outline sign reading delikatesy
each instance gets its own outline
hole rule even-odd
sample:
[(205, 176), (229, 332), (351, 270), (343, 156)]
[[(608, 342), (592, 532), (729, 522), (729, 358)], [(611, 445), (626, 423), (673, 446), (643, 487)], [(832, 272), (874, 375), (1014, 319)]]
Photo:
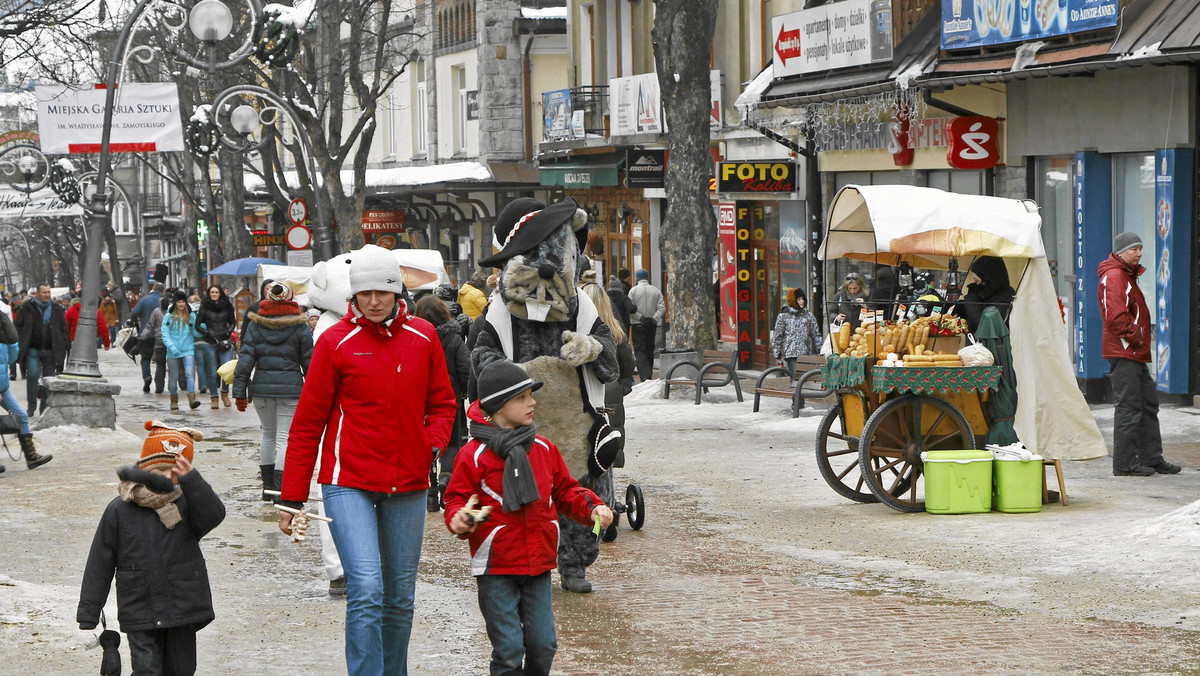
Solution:
[[(157, 152), (185, 150), (178, 94), (175, 83), (125, 83), (119, 85), (114, 103), (110, 143), (110, 152)], [(38, 120), (42, 151), (49, 154), (99, 153), (101, 144), (107, 91), (103, 86), (92, 87), (53, 85), (39, 85), (36, 89)]]

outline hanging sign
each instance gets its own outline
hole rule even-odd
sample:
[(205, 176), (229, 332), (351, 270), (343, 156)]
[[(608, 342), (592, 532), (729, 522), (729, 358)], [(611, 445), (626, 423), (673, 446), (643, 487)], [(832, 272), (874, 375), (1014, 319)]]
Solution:
[(281, 246), (285, 244), (285, 234), (256, 233), (252, 233), (252, 239), (255, 247), (271, 246)]
[(891, 61), (893, 43), (891, 21), (891, 2), (875, 0), (845, 0), (773, 17), (771, 33), (774, 53), (772, 76), (776, 78), (887, 61)]
[(1119, 0), (942, 0), (941, 5), (942, 23), (940, 48), (948, 50), (1048, 38), (1116, 26), (1120, 13)]
[(11, 190), (6, 187), (0, 189), (0, 218), (47, 218), (81, 216), (85, 213), (83, 207), (77, 203), (65, 203), (59, 196), (47, 187), (29, 194), (24, 192)]
[(797, 171), (795, 161), (779, 161), (755, 162), (719, 162), (717, 178), (717, 192), (795, 192)]
[(396, 233), (405, 231), (405, 222), (406, 212), (402, 210), (381, 210), (373, 209), (362, 211), (362, 229), (364, 233)]
[(736, 210), (736, 202), (721, 202), (718, 207), (718, 225), (717, 268), (720, 302), (720, 341), (730, 343), (737, 342), (737, 266), (735, 257), (737, 250), (736, 233), (737, 229)]
[[(122, 83), (117, 92), (113, 110), (110, 144), (110, 152), (157, 152), (185, 150), (177, 89), (175, 83)], [(49, 154), (99, 153), (100, 149), (107, 90), (101, 85), (90, 87), (55, 85), (40, 85), (35, 88), (38, 110), (38, 120), (42, 151)]]
[(662, 188), (664, 184), (667, 151), (663, 149), (649, 149), (629, 148), (626, 154), (626, 188)]
[(999, 162), (1000, 154), (998, 141), (999, 127), (997, 120), (985, 117), (959, 117), (952, 120), (949, 125), (950, 137), (950, 145), (947, 155), (947, 161), (950, 166), (960, 169), (984, 169), (996, 166)]

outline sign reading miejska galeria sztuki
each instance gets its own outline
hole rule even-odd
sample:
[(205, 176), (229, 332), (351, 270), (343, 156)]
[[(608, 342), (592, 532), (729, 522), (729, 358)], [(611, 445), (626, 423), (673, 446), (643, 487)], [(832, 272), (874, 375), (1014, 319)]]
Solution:
[[(114, 103), (110, 148), (111, 152), (147, 152), (184, 151), (182, 122), (176, 85), (172, 83), (124, 83), (119, 85)], [(41, 148), (47, 154), (95, 153), (100, 151), (106, 91), (102, 86), (95, 87), (52, 85), (39, 85), (36, 90)]]

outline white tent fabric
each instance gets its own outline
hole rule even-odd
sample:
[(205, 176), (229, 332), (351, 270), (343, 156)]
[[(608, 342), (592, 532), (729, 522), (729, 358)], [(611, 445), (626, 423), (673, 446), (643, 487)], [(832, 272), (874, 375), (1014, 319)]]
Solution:
[(1014, 356), (1014, 369), (1017, 377), (1018, 405), (1013, 426), (1019, 438), (1030, 450), (1047, 458), (1067, 460), (1083, 460), (1104, 457), (1107, 453), (1105, 442), (1078, 387), (1070, 360), (1067, 336), (1047, 260), (1044, 256), (1032, 259), (1020, 283), (1009, 320)]
[(1019, 280), (1009, 323), (1017, 383), (1018, 405), (1013, 427), (1027, 448), (1048, 458), (1081, 460), (1102, 457), (1107, 453), (1103, 438), (1077, 385), (1069, 357), (1066, 334), (1040, 234), (1041, 220), (1034, 202), (955, 194), (936, 189), (907, 186), (847, 186), (837, 193), (829, 209), (829, 221), (819, 253), (821, 260), (842, 257), (892, 264), (907, 261), (917, 267), (945, 267), (952, 256), (958, 259), (964, 271), (976, 256), (991, 255), (1004, 258), (1012, 280)]

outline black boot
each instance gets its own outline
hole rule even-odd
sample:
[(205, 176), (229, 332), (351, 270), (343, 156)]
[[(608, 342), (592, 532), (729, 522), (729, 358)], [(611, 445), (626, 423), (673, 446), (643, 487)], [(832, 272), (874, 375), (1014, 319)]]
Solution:
[(51, 461), (53, 455), (47, 455), (43, 456), (38, 454), (34, 445), (32, 434), (20, 434), (18, 437), (21, 449), (26, 461), (27, 469), (34, 469)]
[[(273, 490), (277, 491), (281, 491), (282, 487), (282, 483), (283, 471), (280, 469), (275, 469), (273, 473)], [(280, 503), (280, 496), (275, 496), (272, 502), (276, 504)]]
[(151, 382), (152, 382), (150, 378), (145, 378), (143, 386), (143, 393), (150, 393), (151, 386)]
[(5, 466), (1, 464), (0, 465), (0, 474), (4, 473), (6, 470)]
[[(274, 463), (267, 465), (260, 465), (260, 470), (262, 482), (262, 487), (263, 491), (272, 490), (276, 490), (274, 483)], [(269, 495), (264, 492), (261, 496), (262, 502), (272, 502), (274, 496)]]

